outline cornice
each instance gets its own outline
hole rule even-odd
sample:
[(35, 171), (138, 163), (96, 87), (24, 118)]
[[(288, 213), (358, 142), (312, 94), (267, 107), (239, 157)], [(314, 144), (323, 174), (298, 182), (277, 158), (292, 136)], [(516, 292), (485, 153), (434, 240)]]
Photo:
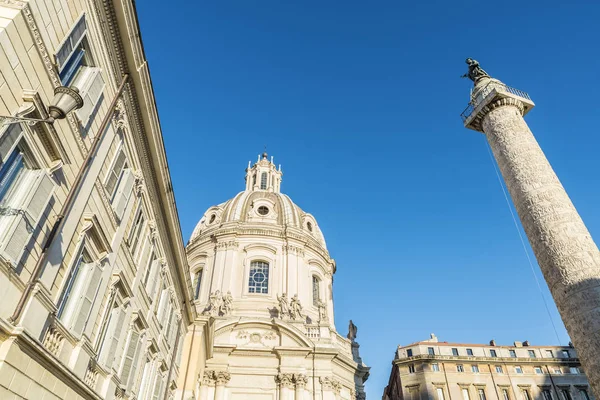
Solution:
[(573, 358), (564, 359), (554, 358), (522, 358), (500, 357), (483, 357), (459, 356), (429, 355), (424, 354), (411, 357), (393, 360), (393, 365), (400, 365), (417, 361), (455, 361), (470, 362), (495, 363), (500, 363), (512, 365), (530, 364), (534, 364), (536, 365), (541, 363), (554, 365), (557, 364), (571, 365), (576, 364), (580, 365), (579, 359)]

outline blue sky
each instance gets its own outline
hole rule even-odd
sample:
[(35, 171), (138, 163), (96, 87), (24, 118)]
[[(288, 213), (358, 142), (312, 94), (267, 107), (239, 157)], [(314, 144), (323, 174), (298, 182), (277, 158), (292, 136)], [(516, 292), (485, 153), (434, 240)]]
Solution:
[[(362, 357), (373, 370), (367, 385), (369, 398), (379, 398), (387, 382), (396, 345), (425, 339), (433, 331), (441, 340), (485, 343), (494, 338), (501, 345), (527, 339), (534, 344), (557, 344), (557, 340), (499, 184), (482, 134), (463, 128), (459, 115), (467, 104), (471, 81), (459, 78), (466, 70), (465, 57), (477, 58), (487, 72), (514, 87), (529, 92), (537, 106), (526, 119), (592, 233), (600, 238), (600, 215), (595, 211), (600, 197), (599, 114), (600, 58), (598, 51), (600, 3), (592, 1), (414, 2), (386, 1), (261, 1), (191, 1), (168, 7), (164, 1), (146, 0), (137, 4), (156, 95), (185, 241), (208, 206), (227, 200), (244, 187), (244, 167), (266, 147), (285, 171), (282, 188), (298, 205), (316, 217), (339, 268), (334, 282), (337, 329), (344, 335), (350, 317), (357, 325)], [(569, 341), (545, 284), (541, 282), (563, 345)]]

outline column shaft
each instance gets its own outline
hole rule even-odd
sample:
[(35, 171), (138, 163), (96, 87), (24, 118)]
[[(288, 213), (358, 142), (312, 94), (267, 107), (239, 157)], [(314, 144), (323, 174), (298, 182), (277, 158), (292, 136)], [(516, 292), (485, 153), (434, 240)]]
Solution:
[(502, 99), (483, 117), (482, 126), (501, 171), (523, 226), (568, 332), (574, 343), (596, 397), (600, 398), (600, 358), (596, 350), (600, 347), (600, 254), (587, 229), (523, 118), (518, 100), (512, 99)]

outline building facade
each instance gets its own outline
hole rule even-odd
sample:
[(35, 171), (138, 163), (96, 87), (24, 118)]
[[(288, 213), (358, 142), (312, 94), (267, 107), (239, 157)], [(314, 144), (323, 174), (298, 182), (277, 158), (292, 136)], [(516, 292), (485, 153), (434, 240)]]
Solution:
[(340, 336), (334, 324), (333, 278), (337, 266), (327, 250), (324, 237), (314, 216), (302, 210), (280, 191), (282, 171), (263, 153), (254, 165), (248, 165), (244, 190), (232, 199), (208, 209), (196, 227), (187, 246), (188, 261), (198, 316), (185, 341), (180, 384), (183, 399), (221, 400), (250, 399), (254, 400), (365, 399), (364, 384), (370, 371), (360, 359), (355, 326), (351, 323), (347, 337)]
[(578, 359), (576, 350), (571, 346), (532, 346), (527, 342), (514, 342), (514, 346), (497, 346), (493, 340), (489, 345), (440, 342), (432, 333), (431, 339), (398, 348), (393, 362), (389, 383), (384, 391), (383, 400), (547, 400), (594, 400), (585, 374)]
[(180, 333), (193, 321), (187, 263), (147, 64), (141, 42), (134, 1), (66, 0), (0, 0), (0, 115), (44, 118), (57, 86), (76, 87), (84, 102), (81, 108), (52, 124), (41, 122), (33, 125), (0, 119), (0, 303), (0, 399), (122, 399), (155, 400), (171, 398), (179, 373), (178, 349)]

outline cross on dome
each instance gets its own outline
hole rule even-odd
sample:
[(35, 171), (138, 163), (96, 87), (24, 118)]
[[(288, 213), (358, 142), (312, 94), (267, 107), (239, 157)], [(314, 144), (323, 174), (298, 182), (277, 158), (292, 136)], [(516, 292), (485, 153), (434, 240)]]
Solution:
[(252, 165), (250, 160), (246, 172), (245, 180), (246, 182), (246, 191), (265, 191), (277, 193), (280, 193), (280, 189), (283, 172), (282, 173), (280, 164), (278, 168), (275, 165), (273, 155), (269, 161), (267, 151), (258, 156), (257, 162)]

